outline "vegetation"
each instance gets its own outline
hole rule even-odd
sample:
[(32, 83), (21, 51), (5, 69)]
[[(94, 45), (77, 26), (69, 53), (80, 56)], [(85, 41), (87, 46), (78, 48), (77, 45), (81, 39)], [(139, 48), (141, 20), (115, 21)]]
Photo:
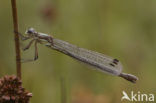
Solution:
[[(68, 103), (120, 103), (123, 90), (129, 93), (133, 91), (144, 93), (153, 93), (156, 89), (155, 75), (156, 71), (155, 67), (156, 55), (155, 53), (156, 49), (156, 11), (156, 0), (146, 1), (132, 1), (99, 0), (52, 0), (54, 1), (46, 0), (25, 0), (23, 1), (17, 0), (18, 20), (19, 27), (18, 31), (24, 34), (25, 30), (32, 27), (39, 31), (46, 33), (84, 48), (87, 48), (119, 59), (123, 64), (123, 71), (129, 73), (136, 75), (139, 79), (136, 84), (129, 83), (123, 79), (114, 77), (98, 71), (93, 70), (93, 68), (85, 65), (65, 55), (63, 55), (55, 51), (49, 49), (42, 45), (38, 45), (39, 49), (39, 60), (27, 63), (22, 63), (22, 78), (23, 86), (32, 93), (31, 103), (59, 103), (64, 100)], [(16, 74), (16, 61), (14, 37), (13, 33), (14, 29), (12, 15), (11, 1), (1, 0), (0, 13), (0, 48), (0, 77), (8, 75)], [(26, 59), (33, 58), (34, 54), (34, 47), (27, 51), (21, 51), (21, 58)], [(19, 44), (24, 46), (28, 42), (23, 42)]]

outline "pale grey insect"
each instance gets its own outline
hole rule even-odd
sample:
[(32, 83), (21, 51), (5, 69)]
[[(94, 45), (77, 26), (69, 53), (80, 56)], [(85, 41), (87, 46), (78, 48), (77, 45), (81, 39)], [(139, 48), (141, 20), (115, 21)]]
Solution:
[(120, 61), (116, 59), (100, 53), (86, 49), (82, 48), (79, 47), (69, 43), (65, 41), (54, 38), (47, 34), (41, 33), (34, 30), (36, 29), (30, 28), (25, 32), (28, 35), (26, 36), (21, 35), (23, 34), (18, 33), (22, 40), (33, 39), (30, 42), (24, 49), (25, 50), (29, 49), (29, 48), (34, 41), (35, 43), (35, 55), (34, 60), (37, 60), (38, 58), (37, 43), (42, 43), (44, 42), (46, 46), (54, 50), (56, 50), (67, 55), (76, 59), (80, 61), (88, 64), (97, 68), (97, 70), (121, 77), (125, 79), (134, 83), (139, 79), (135, 76), (130, 74), (122, 73), (122, 65)]

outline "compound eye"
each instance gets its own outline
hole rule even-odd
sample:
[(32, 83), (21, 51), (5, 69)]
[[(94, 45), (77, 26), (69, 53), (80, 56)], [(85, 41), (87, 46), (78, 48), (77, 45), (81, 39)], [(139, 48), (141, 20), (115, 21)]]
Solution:
[(32, 28), (29, 28), (27, 31), (28, 34), (32, 34), (36, 31)]

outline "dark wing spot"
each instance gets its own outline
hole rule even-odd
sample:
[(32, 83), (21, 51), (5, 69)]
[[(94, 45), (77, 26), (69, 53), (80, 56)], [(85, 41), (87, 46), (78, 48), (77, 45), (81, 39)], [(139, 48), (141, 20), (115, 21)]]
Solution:
[(111, 63), (108, 65), (115, 67), (115, 65)]
[(113, 61), (114, 64), (119, 64), (117, 62)]
[(119, 60), (115, 59), (112, 61), (119, 62)]
[(114, 64), (118, 64), (119, 60), (115, 59), (113, 61)]

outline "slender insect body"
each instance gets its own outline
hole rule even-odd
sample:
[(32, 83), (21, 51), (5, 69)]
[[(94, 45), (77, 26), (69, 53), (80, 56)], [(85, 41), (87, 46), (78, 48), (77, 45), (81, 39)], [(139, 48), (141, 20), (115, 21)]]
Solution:
[(139, 79), (137, 77), (130, 74), (122, 73), (122, 65), (119, 60), (113, 58), (103, 54), (97, 52), (82, 48), (80, 48), (76, 46), (62, 40), (56, 39), (51, 36), (50, 35), (34, 31), (36, 30), (32, 28), (30, 28), (26, 31), (27, 37), (24, 37), (22, 34), (18, 33), (16, 34), (19, 34), (22, 40), (32, 39), (28, 45), (26, 46), (24, 50), (26, 50), (30, 47), (33, 42), (35, 42), (35, 55), (34, 60), (37, 60), (38, 58), (37, 43), (40, 43), (45, 42), (47, 47), (52, 48), (50, 49), (56, 50), (67, 55), (72, 57), (84, 63), (86, 63), (97, 68), (97, 70), (108, 73), (114, 75), (119, 76), (134, 83), (135, 83), (136, 79), (137, 80)]

